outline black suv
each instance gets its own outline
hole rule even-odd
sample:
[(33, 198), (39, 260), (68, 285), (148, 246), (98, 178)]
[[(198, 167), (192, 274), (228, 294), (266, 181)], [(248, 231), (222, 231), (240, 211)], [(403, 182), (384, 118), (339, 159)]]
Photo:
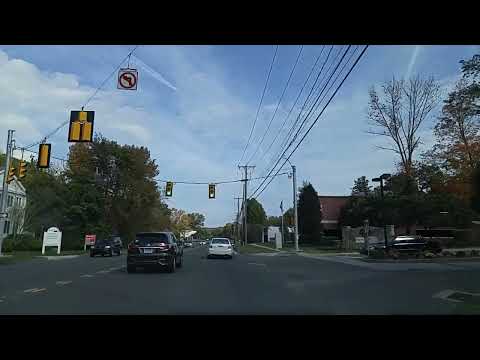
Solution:
[(110, 237), (105, 239), (97, 240), (94, 245), (91, 246), (90, 251), (90, 257), (94, 257), (96, 255), (100, 255), (104, 256), (106, 255), (110, 256), (117, 255), (121, 255), (122, 243), (120, 237)]
[(166, 267), (169, 272), (174, 272), (177, 267), (181, 267), (183, 262), (183, 245), (177, 240), (172, 232), (145, 232), (136, 234), (135, 242), (129, 243), (127, 257), (127, 273), (135, 272), (137, 267)]

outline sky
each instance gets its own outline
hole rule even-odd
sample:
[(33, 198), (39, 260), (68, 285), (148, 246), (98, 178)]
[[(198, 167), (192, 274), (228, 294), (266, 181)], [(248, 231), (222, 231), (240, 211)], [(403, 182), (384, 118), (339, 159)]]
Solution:
[[(139, 71), (138, 91), (117, 90), (115, 69), (134, 46), (25, 46), (0, 46), (0, 146), (4, 153), (8, 129), (15, 129), (16, 146), (25, 146), (40, 140), (68, 118), (71, 110), (78, 110), (110, 74), (115, 73), (84, 109), (95, 111), (95, 131), (120, 143), (148, 147), (159, 168), (159, 180), (210, 182), (239, 179), (243, 176), (237, 168), (251, 158), (250, 165), (256, 165), (250, 175), (256, 177), (263, 176), (277, 153), (288, 129), (298, 114), (305, 97), (330, 46), (279, 46), (261, 106), (260, 101), (275, 50), (274, 45), (236, 46), (139, 46), (131, 57), (129, 66)], [(445, 95), (459, 77), (460, 71), (459, 61), (480, 53), (480, 46), (375, 46), (371, 45), (311, 131), (290, 159), (297, 169), (297, 183), (310, 182), (320, 195), (349, 195), (355, 179), (360, 176), (375, 177), (384, 172), (394, 172), (397, 159), (394, 153), (377, 149), (377, 145), (386, 145), (384, 140), (366, 133), (369, 128), (366, 115), (369, 89), (391, 79), (420, 75), (436, 77)], [(208, 186), (175, 184), (172, 198), (168, 199), (168, 206), (205, 214), (207, 226), (221, 226), (233, 220), (237, 209), (235, 198), (242, 195), (241, 183), (218, 184), (215, 200), (208, 199)], [(287, 209), (292, 203), (292, 181), (286, 174), (276, 178), (258, 198), (269, 215), (280, 216), (280, 201)], [(49, 139), (54, 157), (67, 158), (67, 125)], [(433, 143), (432, 129), (435, 116), (434, 112), (420, 131), (425, 149)], [(317, 57), (321, 52), (320, 61), (292, 113), (287, 116)], [(258, 116), (244, 160), (240, 161), (258, 110)], [(250, 194), (261, 181), (252, 179), (247, 187)], [(330, 64), (343, 47), (336, 45), (332, 50)], [(280, 129), (280, 135), (268, 153), (264, 153)], [(285, 86), (297, 58), (298, 62), (285, 91)]]

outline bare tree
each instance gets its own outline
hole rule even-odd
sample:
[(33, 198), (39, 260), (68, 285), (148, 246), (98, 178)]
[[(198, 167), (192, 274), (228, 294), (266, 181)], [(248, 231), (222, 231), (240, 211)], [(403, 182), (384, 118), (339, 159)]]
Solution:
[(400, 156), (402, 169), (407, 176), (413, 176), (413, 154), (422, 141), (418, 133), (421, 126), (438, 103), (440, 96), (440, 87), (432, 77), (424, 79), (417, 76), (406, 81), (393, 79), (383, 84), (381, 98), (373, 86), (369, 93), (370, 97), (368, 115), (369, 123), (374, 127), (368, 133), (387, 137), (393, 142), (390, 147), (377, 147), (386, 150), (392, 151)]

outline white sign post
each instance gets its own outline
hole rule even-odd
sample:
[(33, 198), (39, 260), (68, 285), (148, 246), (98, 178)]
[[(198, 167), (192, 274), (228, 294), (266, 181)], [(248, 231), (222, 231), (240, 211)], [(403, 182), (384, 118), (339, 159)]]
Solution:
[(57, 247), (57, 254), (60, 254), (61, 248), (61, 243), (62, 233), (59, 229), (55, 227), (50, 227), (45, 233), (44, 231), (42, 250), (42, 256), (45, 252), (45, 249), (47, 246), (52, 247)]

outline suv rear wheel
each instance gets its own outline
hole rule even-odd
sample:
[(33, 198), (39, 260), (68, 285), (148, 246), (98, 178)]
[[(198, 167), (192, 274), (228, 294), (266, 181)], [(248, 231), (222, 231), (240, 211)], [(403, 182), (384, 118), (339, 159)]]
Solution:
[(180, 268), (181, 266), (182, 268), (183, 262), (183, 255), (180, 255), (179, 258), (179, 260), (176, 264), (176, 266)]
[(170, 265), (169, 264), (168, 272), (171, 273), (175, 272), (176, 265), (176, 261), (175, 258), (173, 258)]
[(127, 272), (130, 273), (135, 273), (136, 271), (136, 270), (135, 266), (129, 265), (127, 265)]

